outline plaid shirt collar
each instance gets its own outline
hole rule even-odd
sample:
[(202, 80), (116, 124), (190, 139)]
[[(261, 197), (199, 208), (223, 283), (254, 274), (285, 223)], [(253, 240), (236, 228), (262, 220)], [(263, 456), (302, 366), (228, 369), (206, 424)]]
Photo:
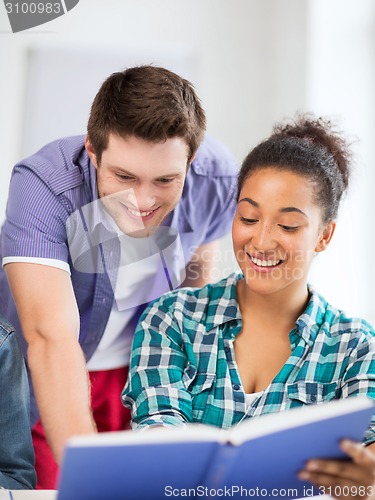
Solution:
[[(227, 285), (223, 294), (221, 288), (217, 288), (213, 293), (217, 292), (217, 297), (212, 296), (208, 308), (206, 327), (207, 331), (229, 322), (234, 322), (242, 324), (242, 318), (237, 298), (236, 288), (238, 281), (244, 278), (242, 273), (230, 275), (227, 279)], [(312, 345), (318, 332), (323, 324), (325, 319), (327, 304), (326, 300), (321, 296), (308, 284), (309, 297), (309, 301), (305, 310), (298, 318), (295, 323), (295, 328), (291, 333), (291, 344), (297, 344), (301, 336), (308, 345)], [(233, 333), (233, 329), (227, 329), (227, 335), (231, 336)], [(241, 329), (236, 329), (234, 335), (238, 334)]]

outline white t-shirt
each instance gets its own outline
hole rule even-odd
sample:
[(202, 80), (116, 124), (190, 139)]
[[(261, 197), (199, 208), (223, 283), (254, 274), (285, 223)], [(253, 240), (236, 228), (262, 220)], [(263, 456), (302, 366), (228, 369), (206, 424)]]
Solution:
[[(136, 240), (120, 233), (119, 237), (121, 244), (121, 260), (119, 268), (108, 273), (114, 290), (114, 301), (106, 327), (101, 340), (92, 357), (87, 364), (89, 371), (113, 369), (129, 365), (131, 345), (134, 333), (134, 326), (131, 321), (139, 306), (170, 290), (166, 276), (161, 268), (160, 251), (152, 237)], [(152, 288), (156, 279), (162, 290), (152, 293)]]
[[(164, 293), (179, 286), (185, 278), (185, 264), (181, 241), (178, 234), (174, 234), (171, 228), (162, 225), (152, 236), (145, 238), (133, 238), (122, 233), (112, 219), (108, 216), (105, 221), (111, 229), (116, 231), (121, 245), (121, 257), (118, 269), (111, 269), (108, 273), (114, 292), (114, 300), (104, 333), (93, 355), (87, 364), (88, 370), (93, 371), (113, 369), (128, 366), (135, 325), (131, 321), (139, 306), (157, 298)], [(65, 262), (54, 259), (27, 257), (8, 257), (3, 259), (3, 266), (11, 262), (28, 262), (56, 267), (64, 270), (70, 274), (70, 266)]]
[(245, 399), (246, 409), (248, 409), (255, 400), (261, 395), (263, 391), (262, 391), (254, 393), (246, 394), (245, 395)]

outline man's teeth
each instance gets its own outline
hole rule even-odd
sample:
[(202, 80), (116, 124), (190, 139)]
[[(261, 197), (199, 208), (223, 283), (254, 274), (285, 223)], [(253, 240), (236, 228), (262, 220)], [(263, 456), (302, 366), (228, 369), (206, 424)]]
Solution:
[(149, 215), (153, 212), (153, 210), (145, 212), (141, 212), (137, 210), (131, 209), (128, 206), (127, 208), (132, 215), (139, 217), (145, 217)]
[(252, 257), (251, 258), (252, 262), (254, 262), (257, 266), (262, 267), (270, 267), (278, 265), (281, 261), (282, 260), (272, 260), (274, 261), (268, 260), (262, 260)]

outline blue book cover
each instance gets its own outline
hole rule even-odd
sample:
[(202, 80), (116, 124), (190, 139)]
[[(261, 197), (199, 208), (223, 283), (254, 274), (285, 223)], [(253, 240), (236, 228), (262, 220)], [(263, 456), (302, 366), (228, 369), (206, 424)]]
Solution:
[(59, 487), (58, 500), (85, 499), (104, 499), (154, 500), (178, 496), (201, 497), (212, 497), (212, 491), (229, 491), (233, 497), (250, 496), (254, 497), (293, 498), (305, 497), (320, 493), (308, 483), (300, 481), (297, 475), (309, 458), (345, 458), (339, 447), (340, 440), (346, 437), (360, 442), (374, 412), (374, 400), (363, 397), (355, 397), (248, 419), (227, 431), (203, 425), (193, 424), (179, 428), (157, 428), (139, 432), (119, 432), (73, 438), (67, 447), (63, 462)]

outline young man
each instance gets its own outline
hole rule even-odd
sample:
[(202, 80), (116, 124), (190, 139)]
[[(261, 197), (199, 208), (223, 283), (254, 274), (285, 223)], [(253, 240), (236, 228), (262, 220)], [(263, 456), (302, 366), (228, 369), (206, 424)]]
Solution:
[(233, 197), (237, 170), (234, 160), (222, 145), (210, 138), (204, 138), (205, 114), (190, 83), (166, 69), (149, 66), (142, 66), (111, 75), (103, 84), (92, 104), (87, 136), (67, 138), (49, 144), (34, 155), (16, 165), (11, 180), (6, 218), (1, 237), (3, 270), (0, 274), (0, 311), (22, 332), (32, 383), (31, 414), (39, 487), (53, 488), (58, 464), (66, 441), (71, 435), (128, 428), (130, 416), (121, 405), (120, 394), (126, 379), (131, 340), (142, 306), (162, 293), (182, 284), (201, 286), (210, 280), (210, 270), (217, 239), (229, 231), (234, 211)]

